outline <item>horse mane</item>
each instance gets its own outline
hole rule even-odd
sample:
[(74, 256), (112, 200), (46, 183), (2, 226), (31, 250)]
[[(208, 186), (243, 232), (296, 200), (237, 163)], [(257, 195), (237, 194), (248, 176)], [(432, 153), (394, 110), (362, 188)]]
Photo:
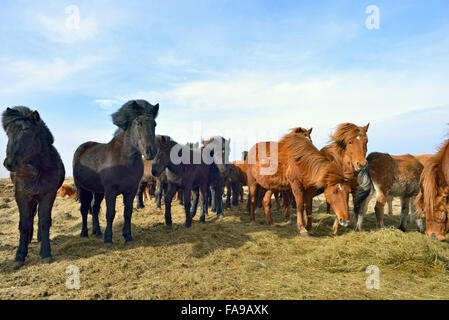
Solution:
[(157, 144), (159, 148), (164, 150), (168, 148), (172, 148), (174, 146), (179, 144), (170, 137), (165, 135), (156, 135), (156, 144)]
[[(449, 151), (449, 140), (447, 140), (440, 148), (438, 152), (428, 160), (423, 170), (420, 181), (422, 195), (417, 203), (421, 205), (424, 212), (433, 213), (435, 208), (440, 205), (440, 202), (449, 196), (449, 185), (445, 178), (445, 175), (443, 171), (443, 163), (445, 154)], [(437, 211), (441, 214), (445, 214), (444, 212)]]
[(360, 135), (366, 136), (366, 132), (360, 127), (354, 124), (350, 123), (343, 123), (338, 126), (334, 134), (330, 135), (330, 142), (337, 147), (338, 151), (341, 152), (345, 150), (346, 148), (347, 141), (356, 137)]
[(8, 128), (15, 130), (20, 130), (21, 128), (20, 123), (26, 123), (37, 126), (39, 127), (45, 139), (51, 146), (54, 142), (54, 137), (45, 123), (40, 117), (38, 121), (33, 120), (33, 115), (35, 111), (23, 106), (17, 106), (12, 108), (8, 108), (3, 112), (2, 117), (2, 125), (4, 130), (7, 131)]
[(121, 129), (126, 131), (129, 126), (133, 120), (140, 116), (145, 115), (150, 117), (154, 119), (157, 117), (159, 109), (159, 103), (154, 106), (144, 100), (131, 100), (126, 103), (116, 112), (112, 116), (113, 123)]
[(324, 153), (320, 151), (311, 143), (309, 139), (302, 134), (293, 131), (285, 135), (278, 144), (286, 146), (289, 161), (294, 161), (296, 165), (301, 166), (301, 168), (305, 170), (304, 175), (308, 177), (313, 183), (320, 187), (328, 185), (332, 185), (346, 182), (346, 180), (343, 169), (336, 162), (330, 161)]

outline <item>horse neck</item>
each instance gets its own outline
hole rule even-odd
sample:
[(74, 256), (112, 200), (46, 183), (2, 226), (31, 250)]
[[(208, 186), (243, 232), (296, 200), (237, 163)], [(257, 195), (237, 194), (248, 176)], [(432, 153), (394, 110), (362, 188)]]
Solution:
[(111, 145), (115, 153), (118, 154), (125, 160), (133, 159), (133, 158), (137, 157), (141, 157), (141, 154), (139, 150), (133, 145), (129, 132), (125, 131), (122, 131), (114, 137), (109, 144)]

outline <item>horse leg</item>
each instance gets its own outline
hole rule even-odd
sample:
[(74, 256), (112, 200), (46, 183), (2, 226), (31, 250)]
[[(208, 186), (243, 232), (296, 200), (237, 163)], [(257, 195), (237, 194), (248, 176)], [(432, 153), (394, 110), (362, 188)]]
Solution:
[(215, 198), (217, 209), (217, 216), (220, 218), (218, 219), (222, 219), (223, 215), (223, 198), (224, 186), (223, 182), (219, 182), (216, 187)]
[(32, 229), (34, 213), (32, 211), (35, 206), (35, 200), (29, 197), (16, 194), (16, 201), (19, 209), (20, 215), (19, 227), (20, 235), (19, 246), (16, 252), (15, 263), (15, 268), (17, 269), (23, 266), (26, 257), (28, 252), (28, 247), (30, 235)]
[(231, 184), (232, 192), (232, 205), (234, 206), (238, 206), (239, 204), (239, 197), (240, 183), (236, 182), (234, 182)]
[(204, 223), (206, 222), (207, 204), (207, 188), (208, 190), (207, 184), (203, 184), (205, 185), (200, 186), (199, 191), (200, 193), (201, 209), (200, 223)]
[(300, 185), (298, 181), (292, 181), (290, 183), (294, 197), (296, 201), (297, 209), (297, 228), (300, 233), (301, 236), (309, 236), (309, 234), (307, 230), (304, 225), (304, 219), (303, 215), (304, 207), (304, 190), (302, 186)]
[[(390, 216), (393, 215), (393, 196), (389, 196), (391, 195), (387, 196), (387, 201), (386, 199), (388, 206), (388, 213)], [(401, 207), (402, 209), (402, 205), (401, 203)], [(401, 213), (402, 215), (402, 210)], [(402, 199), (401, 200), (402, 202)]]
[(273, 225), (273, 221), (271, 211), (271, 198), (273, 193), (271, 190), (267, 190), (266, 192), (263, 200), (265, 212), (268, 224), (271, 225)]
[(165, 198), (165, 218), (166, 224), (169, 228), (170, 227), (172, 226), (171, 209), (171, 204), (176, 192), (176, 186), (170, 183), (168, 186), (168, 190), (166, 191)]
[(49, 233), (52, 222), (51, 217), (51, 213), (54, 202), (56, 197), (56, 193), (49, 193), (44, 196), (39, 202), (38, 212), (39, 218), (39, 227), (41, 231), (42, 241), (41, 240), (40, 254), (44, 264), (51, 263), (51, 249), (50, 244)]
[(410, 219), (411, 223), (416, 223), (418, 230), (420, 233), (424, 233), (425, 231), (425, 223), (424, 218), (421, 217), (417, 215), (417, 209), (414, 203), (416, 197), (412, 197), (410, 200), (411, 215)]
[(141, 182), (139, 185), (137, 195), (137, 209), (142, 209), (146, 206), (144, 206), (143, 196), (146, 191), (147, 183), (148, 182)]
[(377, 196), (375, 208), (375, 212), (377, 223), (377, 227), (379, 228), (383, 228), (384, 226), (383, 217), (384, 219), (384, 209), (386, 202), (386, 198), (387, 200), (386, 194), (381, 190), (379, 190)]
[(184, 206), (186, 218), (185, 225), (186, 228), (190, 228), (192, 224), (192, 219), (190, 211), (191, 203), (191, 197), (192, 187), (190, 186), (186, 186), (182, 192), (182, 193), (184, 197)]
[(124, 218), (123, 237), (124, 237), (127, 244), (133, 244), (133, 239), (131, 229), (131, 224), (133, 209), (133, 201), (135, 197), (135, 192), (127, 192), (123, 194), (124, 212)]
[(210, 207), (211, 205), (211, 211), (213, 212), (217, 212), (217, 208), (216, 195), (217, 191), (216, 193), (217, 186), (213, 187), (211, 187), (210, 190), (211, 202)]
[(330, 203), (326, 202), (327, 206), (326, 210), (327, 214), (330, 214), (331, 212), (331, 207)]
[(255, 221), (255, 210), (257, 202), (258, 194), (258, 189), (261, 189), (256, 185), (258, 184), (251, 184), (253, 185), (249, 185), (249, 196), (248, 201), (249, 205), (250, 217), (250, 223), (254, 223)]
[(196, 215), (198, 205), (199, 189), (200, 188), (196, 188), (192, 190), (192, 207), (190, 212), (191, 218), (194, 218)]
[(304, 202), (305, 206), (306, 216), (305, 222), (307, 230), (310, 234), (312, 230), (312, 212), (313, 206), (312, 208), (313, 201), (313, 197), (315, 193), (315, 190), (310, 190), (310, 189), (305, 192), (304, 197)]
[(366, 215), (369, 203), (373, 197), (374, 195), (373, 191), (371, 191), (368, 197), (361, 203), (359, 212), (355, 212), (356, 222), (357, 220), (355, 230), (361, 232), (362, 230), (363, 221), (365, 216)]
[(185, 200), (184, 190), (183, 189), (179, 189), (177, 194), (179, 202), (179, 205), (183, 206), (185, 204), (184, 200)]
[(101, 204), (104, 198), (104, 194), (100, 193), (95, 193), (94, 196), (94, 203), (92, 207), (92, 224), (93, 228), (92, 230), (92, 234), (98, 236), (96, 237), (101, 237), (102, 235), (101, 229), (100, 227), (98, 215), (99, 215)]
[(161, 205), (162, 191), (162, 184), (159, 180), (156, 184), (155, 196), (156, 198), (156, 207), (157, 209), (161, 209)]
[(292, 196), (291, 192), (283, 192), (282, 195), (284, 207), (284, 217), (285, 221), (290, 221), (290, 208), (291, 204)]
[(88, 230), (87, 223), (89, 210), (91, 209), (91, 204), (93, 196), (91, 192), (86, 190), (82, 188), (79, 188), (80, 200), (81, 203), (80, 210), (82, 217), (82, 226), (81, 237), (83, 238), (87, 238), (88, 236)]
[(398, 227), (401, 231), (406, 232), (406, 228), (408, 216), (410, 208), (410, 198), (408, 197), (401, 197), (401, 212), (400, 223), (399, 227)]
[(275, 192), (277, 193), (274, 193), (274, 195), (276, 203), (276, 210), (279, 211), (281, 210), (280, 197), (279, 198), (280, 193), (279, 192)]
[(104, 235), (104, 243), (105, 247), (111, 247), (113, 242), (112, 241), (112, 234), (113, 236), (112, 227), (116, 212), (115, 210), (116, 206), (116, 202), (117, 194), (115, 191), (111, 190), (105, 190), (106, 208), (107, 206), (106, 214), (107, 224)]
[(231, 199), (232, 193), (231, 184), (230, 182), (226, 184), (226, 200), (225, 207), (226, 209), (230, 209), (231, 207)]

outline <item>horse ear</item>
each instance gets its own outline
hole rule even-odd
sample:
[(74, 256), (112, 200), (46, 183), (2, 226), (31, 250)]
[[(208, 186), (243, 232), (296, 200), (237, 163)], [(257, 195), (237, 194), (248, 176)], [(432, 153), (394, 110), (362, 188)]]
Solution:
[(370, 123), (369, 123), (364, 127), (363, 127), (365, 131), (366, 132), (367, 132), (370, 125)]
[(310, 136), (313, 130), (313, 128), (311, 128), (307, 131)]
[(31, 113), (29, 117), (32, 122), (37, 123), (40, 121), (40, 116), (38, 112), (39, 111), (35, 111)]
[(159, 108), (159, 103), (157, 103), (154, 107), (154, 116), (156, 119), (157, 114), (158, 116)]

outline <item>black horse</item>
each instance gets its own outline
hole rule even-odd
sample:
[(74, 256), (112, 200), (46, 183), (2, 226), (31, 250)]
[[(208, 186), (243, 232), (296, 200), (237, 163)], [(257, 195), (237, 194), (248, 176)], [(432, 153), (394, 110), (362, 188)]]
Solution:
[(166, 225), (172, 227), (171, 208), (172, 199), (177, 191), (181, 190), (184, 197), (184, 205), (186, 218), (185, 225), (187, 228), (191, 227), (192, 218), (190, 213), (191, 201), (191, 194), (192, 190), (199, 188), (201, 200), (202, 214), (202, 222), (205, 222), (205, 216), (207, 208), (205, 196), (208, 184), (209, 170), (209, 165), (204, 162), (200, 149), (194, 149), (188, 146), (181, 145), (174, 141), (169, 136), (157, 136), (158, 152), (152, 163), (152, 174), (155, 176), (161, 176), (165, 170), (167, 182), (167, 189), (165, 193), (165, 217)]
[(8, 137), (7, 151), (4, 165), (11, 173), (11, 178), (15, 187), (15, 197), (20, 213), (19, 229), (20, 233), (20, 241), (15, 260), (16, 268), (23, 266), (28, 252), (28, 245), (33, 239), (33, 221), (37, 209), (39, 220), (38, 241), (41, 241), (40, 254), (43, 259), (43, 263), (51, 263), (51, 252), (49, 234), (51, 223), (51, 212), (57, 192), (64, 180), (65, 170), (59, 154), (53, 145), (54, 138), (37, 111), (33, 111), (26, 107), (13, 107), (3, 112), (2, 125)]
[(142, 154), (146, 160), (150, 160), (154, 157), (157, 151), (155, 144), (155, 135), (156, 119), (160, 104), (154, 106), (143, 100), (132, 100), (123, 105), (112, 117), (113, 123), (120, 129), (109, 143), (105, 144), (93, 142), (88, 142), (80, 146), (75, 153), (73, 163), (73, 174), (76, 185), (80, 193), (81, 211), (83, 222), (81, 236), (88, 237), (87, 218), (92, 198), (96, 198), (92, 209), (93, 223), (93, 234), (101, 237), (101, 232), (98, 217), (101, 201), (106, 198), (107, 213), (106, 211), (107, 225), (104, 236), (105, 247), (110, 247), (112, 243), (112, 226), (115, 215), (116, 197), (122, 193), (124, 204), (124, 224), (123, 233), (126, 243), (133, 243), (131, 232), (131, 222), (133, 207), (133, 203), (143, 172)]
[(210, 197), (211, 207), (211, 212), (217, 212), (218, 217), (221, 219), (223, 215), (223, 195), (225, 183), (230, 170), (229, 160), (230, 146), (230, 139), (228, 140), (218, 136), (207, 140), (202, 140), (203, 148), (210, 150), (210, 154), (214, 161), (210, 166), (209, 183), (208, 197)]

